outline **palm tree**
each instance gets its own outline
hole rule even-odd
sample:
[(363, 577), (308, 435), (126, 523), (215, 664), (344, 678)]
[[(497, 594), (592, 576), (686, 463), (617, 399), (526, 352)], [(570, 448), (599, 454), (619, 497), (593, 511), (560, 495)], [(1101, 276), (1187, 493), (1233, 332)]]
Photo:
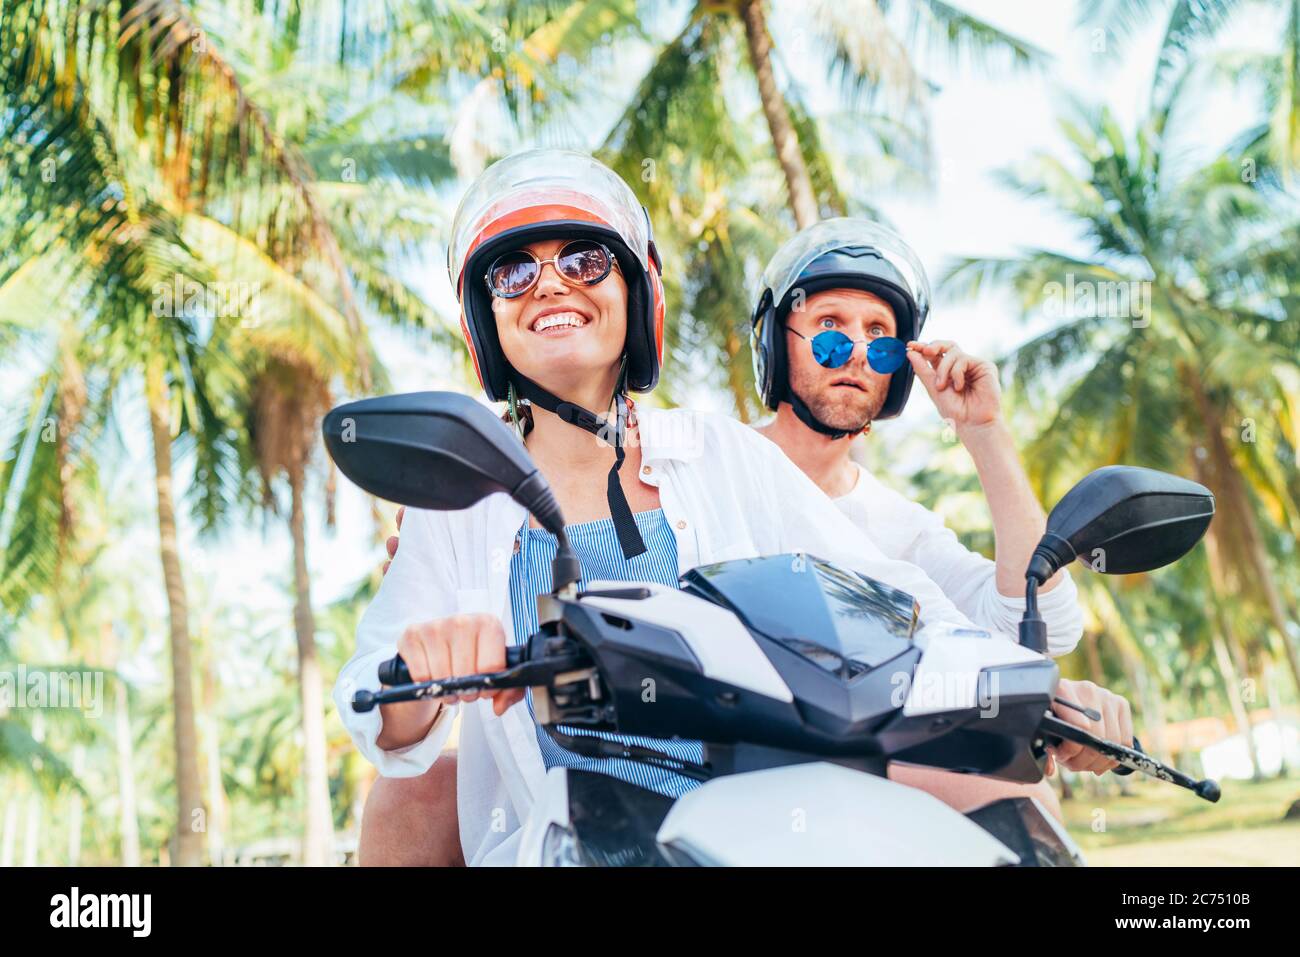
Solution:
[[(1095, 292), (1098, 302), (1022, 346), (1010, 358), (1018, 388), (1035, 391), (1046, 422), (1026, 455), (1046, 500), (1061, 487), (1063, 464), (1131, 461), (1194, 474), (1216, 492), (1219, 513), (1208, 534), (1209, 575), (1214, 605), (1229, 615), (1233, 605), (1250, 604), (1271, 626), (1272, 652), (1285, 658), (1300, 688), (1300, 664), (1293, 644), (1294, 599), (1285, 592), (1286, 564), (1278, 561), (1295, 537), (1299, 493), (1294, 473), (1276, 466), (1296, 456), (1287, 418), (1265, 420), (1273, 410), (1295, 410), (1298, 396), (1286, 383), (1294, 376), (1300, 336), (1285, 318), (1294, 307), (1300, 218), (1289, 196), (1242, 181), (1234, 157), (1223, 157), (1204, 168), (1182, 173), (1165, 155), (1172, 145), (1167, 110), (1158, 113), (1132, 137), (1125, 137), (1104, 108), (1061, 123), (1075, 154), (1070, 164), (1040, 155), (1026, 170), (1004, 177), (1018, 192), (1047, 200), (1077, 225), (1093, 249), (1082, 257), (1039, 248), (1008, 259), (961, 260), (944, 277), (948, 287), (976, 292), (986, 280), (1003, 281), (1017, 292), (1026, 310), (1052, 306), (1073, 309), (1068, 290)], [(1128, 308), (1107, 307), (1117, 290), (1133, 296)]]
[(316, 627), (311, 601), (307, 557), (304, 505), (308, 465), (317, 442), (318, 422), (332, 404), (326, 378), (297, 355), (270, 356), (255, 376), (250, 397), (250, 419), (259, 470), (262, 474), (268, 506), (275, 509), (270, 483), (281, 472), (288, 480), (291, 504), (289, 523), (293, 539), (295, 608), (294, 613), (305, 751), (303, 764), (306, 808), (303, 864), (316, 867), (328, 863), (332, 840), (332, 822), (326, 761), (322, 681), (315, 640)]
[[(926, 88), (907, 52), (908, 46), (941, 36), (956, 52), (1002, 55), (1019, 65), (1027, 65), (1040, 56), (1032, 46), (946, 3), (923, 0), (909, 4), (910, 19), (906, 39), (900, 37), (890, 21), (886, 5), (873, 0), (846, 3), (820, 0), (788, 11), (811, 25), (822, 45), (821, 53), (829, 74), (837, 76), (852, 96), (869, 88), (874, 96), (895, 95), (909, 112), (923, 104)], [(801, 146), (798, 120), (777, 82), (774, 44), (765, 0), (740, 0), (733, 4), (702, 0), (691, 15), (737, 18), (743, 27), (744, 43), (774, 153), (786, 183), (790, 208), (798, 228), (803, 229), (821, 218), (822, 207), (810, 168), (810, 143)]]
[[(601, 148), (608, 161), (639, 191), (655, 224), (676, 311), (667, 335), (674, 355), (701, 357), (687, 369), (665, 368), (668, 399), (678, 386), (703, 380), (727, 389), (742, 420), (756, 413), (749, 367), (742, 357), (754, 275), (783, 236), (790, 218), (799, 229), (826, 215), (873, 211), (862, 197), (886, 175), (895, 180), (929, 164), (924, 105), (929, 88), (906, 51), (934, 40), (961, 56), (1028, 66), (1042, 59), (1035, 48), (944, 3), (908, 3), (909, 19), (901, 31), (902, 16), (889, 17), (875, 0), (770, 5), (762, 0), (701, 0), (690, 4), (682, 28), (656, 48), (653, 60)], [(815, 117), (788, 66), (812, 56), (838, 86), (852, 137), (833, 138), (832, 116)], [(768, 22), (774, 9), (779, 23), (799, 26), (774, 33)], [(661, 4), (660, 20), (677, 7)], [(856, 153), (842, 153), (850, 142)]]
[[(153, 447), (161, 562), (168, 599), (173, 680), (178, 808), (176, 862), (198, 864), (202, 853), (202, 797), (199, 783), (187, 604), (177, 537), (172, 444), (184, 432), (196, 451), (197, 510), (205, 527), (215, 525), (234, 449), (209, 394), (209, 379), (229, 375), (207, 352), (238, 325), (227, 317), (198, 314), (177, 304), (158, 322), (158, 293), (176, 280), (210, 280), (212, 273), (185, 238), (185, 228), (207, 208), (221, 212), (236, 233), (258, 237), (266, 255), (299, 271), (318, 261), (334, 275), (343, 312), (354, 332), (360, 331), (359, 315), (336, 239), (326, 223), (300, 159), (284, 144), (208, 36), (180, 5), (103, 2), (87, 17), (80, 3), (6, 2), (0, 22), (0, 86), (5, 95), (6, 190), (18, 190), (5, 219), (7, 247), (20, 255), (70, 264), (75, 270), (69, 286), (90, 326), (84, 341), (115, 382), (132, 369), (142, 375)], [(233, 204), (227, 185), (241, 178), (271, 186), (258, 191), (243, 188)], [(369, 352), (362, 350), (357, 358), (364, 371)], [(100, 55), (79, 59), (86, 48)], [(237, 202), (252, 192), (255, 202)]]
[[(195, 509), (203, 529), (215, 528), (230, 505), (242, 497), (241, 481), (251, 454), (240, 440), (241, 393), (249, 378), (230, 356), (252, 354), (239, 338), (284, 350), (284, 317), (339, 319), (347, 333), (326, 357), (326, 369), (350, 368), (349, 386), (368, 392), (377, 375), (360, 320), (360, 301), (382, 316), (450, 340), (421, 297), (394, 273), (385, 258), (425, 242), (441, 211), (407, 187), (441, 181), (452, 172), (447, 154), (427, 148), (440, 137), (397, 136), (369, 121), (382, 107), (385, 85), (419, 84), (402, 45), (430, 25), (421, 3), (396, 4), (386, 12), (397, 40), (390, 42), (343, 13), (333, 99), (355, 109), (342, 120), (299, 109), (299, 99), (275, 92), (276, 76), (310, 74), (322, 94), (322, 52), (332, 64), (335, 52), (308, 48), (298, 6), (260, 11), (255, 31), (231, 30), (228, 43), (217, 42), (236, 7), (216, 7), (202, 26), (182, 3), (2, 1), (0, 89), (11, 109), (0, 120), (6, 132), (0, 302), (41, 288), (33, 279), (57, 269), (79, 304), (68, 341), (87, 343), (87, 358), (113, 387), (134, 373), (142, 375), (154, 447), (160, 550), (170, 612), (178, 799), (177, 863), (197, 863), (203, 840), (193, 825), (201, 811), (187, 603), (177, 538), (172, 443), (195, 456)], [(38, 592), (61, 561), (63, 537), (74, 526), (67, 459), (78, 421), (75, 365), (41, 381), (37, 424), (55, 402), (59, 427), (50, 468), (28, 455), (6, 474), (16, 493), (44, 506), (62, 496), (59, 539), (36, 532), (53, 508), (8, 510), (23, 515), (14, 537), (0, 524), (7, 561), (5, 584), (18, 595)], [(260, 329), (248, 335), (247, 319), (169, 303), (169, 323), (156, 323), (159, 291), (224, 275), (266, 288), (256, 304)], [(496, 50), (494, 28), (473, 6), (454, 1), (444, 6), (440, 52), (471, 63), (480, 52)], [(310, 671), (309, 595), (299, 592), (297, 617), (306, 673)], [(324, 794), (321, 760), (312, 760), (312, 794)], [(367, 180), (387, 177), (386, 190), (364, 188)], [(527, 68), (534, 56), (524, 50), (512, 62)], [(296, 140), (309, 145), (302, 153), (286, 144)]]
[[(1121, 42), (1167, 9), (1152, 85), (1152, 106), (1164, 111), (1185, 85), (1193, 67), (1205, 62), (1236, 80), (1255, 82), (1262, 95), (1257, 119), (1241, 137), (1235, 150), (1247, 158), (1263, 157), (1287, 179), (1300, 167), (1300, 0), (1277, 0), (1264, 4), (1233, 0), (1152, 2), (1125, 0), (1107, 0), (1080, 5), (1082, 22), (1114, 28)], [(1222, 30), (1248, 10), (1257, 14), (1266, 6), (1275, 12), (1279, 39), (1275, 53), (1215, 55), (1212, 44)]]

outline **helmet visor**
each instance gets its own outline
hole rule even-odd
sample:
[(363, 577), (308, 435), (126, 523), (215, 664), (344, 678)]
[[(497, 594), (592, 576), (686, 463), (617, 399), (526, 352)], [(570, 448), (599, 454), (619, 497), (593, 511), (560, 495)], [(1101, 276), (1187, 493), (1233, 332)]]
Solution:
[(631, 190), (618, 175), (591, 156), (574, 151), (543, 149), (517, 153), (493, 164), (472, 184), (456, 210), (448, 253), (449, 275), (454, 288), (459, 289), (466, 261), (479, 245), (505, 230), (523, 226), (541, 226), (549, 222), (588, 222), (607, 227), (616, 233), (631, 254), (644, 268), (649, 269), (649, 232), (645, 211)]
[(763, 286), (772, 290), (774, 302), (780, 304), (797, 284), (805, 269), (823, 254), (846, 247), (867, 246), (875, 248), (885, 260), (897, 270), (916, 304), (917, 314), (923, 316), (928, 310), (932, 293), (924, 269), (914, 252), (895, 232), (871, 220), (856, 218), (840, 217), (826, 220), (800, 232), (779, 249), (763, 273)]

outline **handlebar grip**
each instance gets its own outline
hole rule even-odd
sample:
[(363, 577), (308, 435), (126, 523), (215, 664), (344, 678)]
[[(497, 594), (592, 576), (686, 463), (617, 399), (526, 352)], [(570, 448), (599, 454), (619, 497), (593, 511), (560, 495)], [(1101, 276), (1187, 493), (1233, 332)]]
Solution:
[[(412, 680), (406, 664), (399, 654), (379, 664), (378, 668), (378, 676), (381, 684), (391, 686), (409, 684)], [(506, 650), (506, 668), (514, 667), (526, 660), (527, 652), (527, 645), (509, 646)]]
[[(1126, 776), (1134, 773), (1134, 769), (1122, 765), (1112, 769), (1112, 773), (1121, 776)], [(1135, 734), (1133, 737), (1132, 749), (1145, 754), (1145, 750), (1142, 746), (1139, 738)]]
[(378, 676), (381, 683), (390, 686), (410, 683), (411, 679), (406, 664), (399, 654), (390, 659), (382, 662), (378, 667)]

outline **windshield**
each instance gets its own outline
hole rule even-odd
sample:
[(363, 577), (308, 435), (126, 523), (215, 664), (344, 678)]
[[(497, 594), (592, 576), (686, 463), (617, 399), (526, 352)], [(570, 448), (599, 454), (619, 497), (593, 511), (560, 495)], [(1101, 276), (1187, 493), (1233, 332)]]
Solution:
[(780, 643), (847, 681), (902, 654), (911, 644), (919, 610), (911, 595), (861, 574), (806, 554), (790, 554), (725, 562), (696, 568), (682, 576), (683, 585), (732, 610), (754, 631)]

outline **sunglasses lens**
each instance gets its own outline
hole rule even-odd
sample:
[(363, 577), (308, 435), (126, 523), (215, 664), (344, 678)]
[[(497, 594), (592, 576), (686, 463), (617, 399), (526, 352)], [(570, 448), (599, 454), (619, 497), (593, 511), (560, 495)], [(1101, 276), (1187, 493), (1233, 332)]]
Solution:
[(588, 285), (601, 281), (611, 270), (611, 257), (607, 249), (599, 243), (588, 241), (576, 241), (565, 246), (557, 260), (557, 268), (564, 278), (572, 282)]
[(827, 330), (815, 336), (811, 341), (813, 354), (816, 361), (824, 367), (833, 369), (841, 367), (847, 363), (852, 355), (854, 342), (841, 332), (833, 330)]
[(489, 284), (493, 293), (500, 297), (507, 298), (515, 297), (526, 291), (536, 279), (539, 271), (538, 263), (529, 255), (521, 251), (516, 251), (502, 256), (495, 260), (489, 270)]
[(892, 337), (884, 337), (873, 340), (870, 344), (867, 351), (868, 363), (873, 370), (880, 374), (891, 374), (901, 368), (906, 359), (906, 345), (902, 340)]

